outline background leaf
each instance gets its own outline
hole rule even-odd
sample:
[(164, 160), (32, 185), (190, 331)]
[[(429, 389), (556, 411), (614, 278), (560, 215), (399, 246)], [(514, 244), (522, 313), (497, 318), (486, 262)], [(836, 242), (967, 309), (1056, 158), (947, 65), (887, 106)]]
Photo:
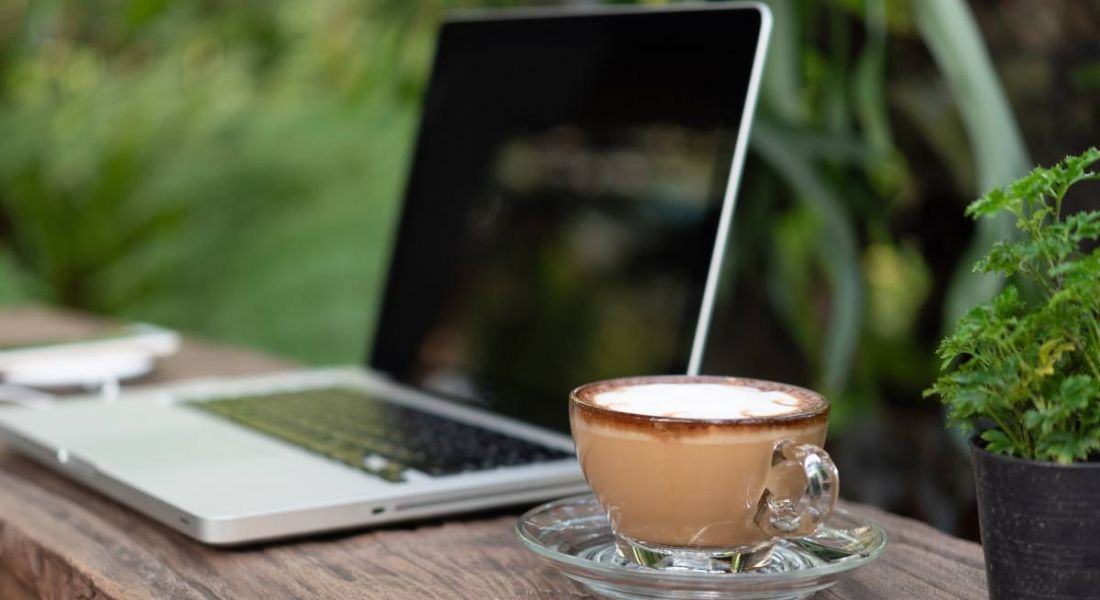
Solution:
[[(963, 0), (924, 0), (913, 3), (917, 27), (947, 82), (966, 130), (976, 165), (978, 195), (1003, 185), (1026, 171), (1030, 163), (1023, 140), (988, 53), (973, 15)], [(991, 298), (1004, 282), (1000, 277), (973, 274), (968, 267), (996, 241), (1011, 236), (1012, 222), (1010, 216), (979, 222), (976, 232), (952, 279), (944, 309), (945, 326), (952, 324), (974, 304)]]

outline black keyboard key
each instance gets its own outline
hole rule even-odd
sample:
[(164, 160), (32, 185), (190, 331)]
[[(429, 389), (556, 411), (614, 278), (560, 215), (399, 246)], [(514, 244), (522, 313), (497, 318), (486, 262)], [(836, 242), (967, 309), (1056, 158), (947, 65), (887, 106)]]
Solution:
[(405, 480), (404, 472), (410, 468), (435, 476), (521, 465), (566, 458), (572, 454), (497, 432), (374, 398), (362, 391), (348, 388), (326, 388), (217, 399), (190, 403), (195, 407), (387, 480), (397, 482)]

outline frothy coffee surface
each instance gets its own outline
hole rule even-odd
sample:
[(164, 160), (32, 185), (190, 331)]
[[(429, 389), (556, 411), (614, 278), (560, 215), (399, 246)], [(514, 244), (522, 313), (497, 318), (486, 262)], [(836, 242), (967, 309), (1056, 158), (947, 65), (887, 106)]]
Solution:
[(619, 412), (650, 416), (696, 419), (711, 419), (730, 420), (787, 415), (803, 411), (813, 404), (785, 392), (774, 390), (763, 390), (748, 386), (712, 383), (651, 383), (625, 386), (601, 391), (589, 397), (589, 402), (602, 408)]

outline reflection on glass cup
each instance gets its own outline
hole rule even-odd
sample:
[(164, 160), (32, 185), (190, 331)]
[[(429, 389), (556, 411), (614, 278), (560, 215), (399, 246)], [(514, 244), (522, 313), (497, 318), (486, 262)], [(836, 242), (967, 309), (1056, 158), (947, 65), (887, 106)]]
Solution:
[(838, 476), (834, 464), (824, 450), (829, 404), (822, 395), (799, 387), (754, 379), (696, 376), (650, 376), (603, 381), (580, 386), (570, 395), (570, 422), (580, 464), (588, 482), (608, 516), (621, 554), (647, 567), (742, 572), (767, 562), (776, 539), (809, 535), (830, 516), (838, 495)]

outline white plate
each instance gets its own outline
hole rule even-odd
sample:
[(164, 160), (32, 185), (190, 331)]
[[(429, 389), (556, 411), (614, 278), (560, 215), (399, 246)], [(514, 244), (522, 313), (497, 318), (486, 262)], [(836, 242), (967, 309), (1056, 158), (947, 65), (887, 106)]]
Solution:
[(145, 375), (152, 371), (156, 359), (151, 353), (139, 352), (90, 352), (83, 354), (73, 354), (61, 359), (24, 360), (3, 371), (3, 381), (8, 384), (38, 389), (96, 388), (105, 384), (128, 381)]

